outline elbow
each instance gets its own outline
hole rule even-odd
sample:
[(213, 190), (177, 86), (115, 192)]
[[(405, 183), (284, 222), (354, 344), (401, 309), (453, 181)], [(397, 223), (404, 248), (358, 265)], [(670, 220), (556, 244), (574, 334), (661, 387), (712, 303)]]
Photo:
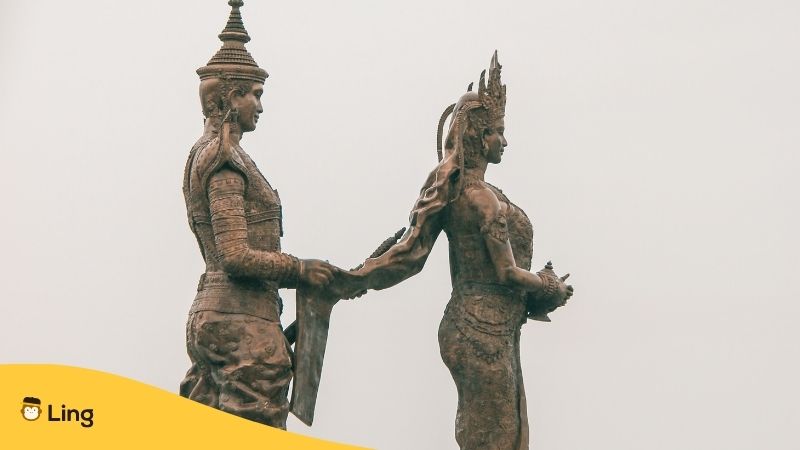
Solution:
[(506, 266), (497, 270), (498, 280), (501, 284), (509, 284), (516, 283), (518, 280), (516, 267)]
[(245, 263), (246, 255), (246, 251), (239, 251), (235, 252), (221, 252), (219, 260), (222, 270), (229, 275), (238, 276), (246, 275), (246, 270), (247, 264)]

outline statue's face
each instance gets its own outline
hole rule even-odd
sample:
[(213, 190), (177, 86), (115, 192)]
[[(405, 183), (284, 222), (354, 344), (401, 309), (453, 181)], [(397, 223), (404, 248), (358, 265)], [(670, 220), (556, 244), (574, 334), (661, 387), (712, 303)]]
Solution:
[(497, 164), (501, 161), (504, 149), (508, 144), (503, 134), (505, 129), (504, 120), (501, 118), (493, 123), (492, 128), (485, 130), (483, 138), (485, 155), (486, 158), (489, 163)]
[(239, 124), (243, 132), (247, 132), (255, 130), (259, 115), (263, 110), (261, 102), (261, 97), (263, 93), (263, 84), (257, 82), (252, 84), (249, 91), (243, 95), (239, 95), (239, 93), (233, 93), (231, 99), (231, 106), (238, 111)]

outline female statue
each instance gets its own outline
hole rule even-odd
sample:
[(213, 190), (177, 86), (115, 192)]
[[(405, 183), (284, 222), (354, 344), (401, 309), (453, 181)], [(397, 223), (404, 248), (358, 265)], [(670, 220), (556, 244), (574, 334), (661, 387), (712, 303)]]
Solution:
[[(354, 275), (361, 277), (364, 288), (384, 289), (418, 273), (422, 268), (440, 232), (444, 231), (448, 237), (453, 291), (439, 328), (440, 353), (456, 384), (459, 397), (455, 431), (456, 439), (461, 449), (527, 449), (529, 444), (525, 397), (519, 355), (520, 328), (527, 318), (549, 321), (547, 314), (565, 303), (574, 290), (563, 282), (568, 275), (558, 279), (550, 264), (538, 273), (530, 273), (533, 235), (530, 219), (502, 191), (486, 182), (483, 178), (488, 165), (500, 163), (507, 143), (504, 134), (505, 86), (500, 83), (500, 65), (495, 51), (486, 80), (486, 70), (481, 75), (478, 92), (469, 91), (447, 109), (440, 120), (437, 146), (440, 162), (429, 176), (411, 213), (409, 228), (399, 241), (380, 256), (368, 259)], [(453, 116), (442, 154), (441, 139), (444, 121), (452, 111)]]

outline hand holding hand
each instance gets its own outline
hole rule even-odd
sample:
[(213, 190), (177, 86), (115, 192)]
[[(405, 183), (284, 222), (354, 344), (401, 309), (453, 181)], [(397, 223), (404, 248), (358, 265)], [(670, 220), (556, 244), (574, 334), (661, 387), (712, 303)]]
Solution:
[(324, 289), (339, 299), (350, 299), (359, 297), (367, 292), (367, 278), (354, 271), (348, 271), (340, 270), (335, 273), (332, 282)]
[(315, 287), (323, 287), (329, 284), (333, 278), (335, 273), (342, 270), (330, 264), (326, 261), (315, 259), (306, 259), (301, 261), (299, 279), (302, 282)]

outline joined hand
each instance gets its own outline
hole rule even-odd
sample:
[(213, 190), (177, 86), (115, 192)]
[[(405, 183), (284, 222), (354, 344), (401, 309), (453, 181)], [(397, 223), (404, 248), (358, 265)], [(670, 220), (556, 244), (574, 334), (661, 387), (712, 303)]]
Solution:
[(324, 288), (325, 292), (340, 299), (351, 299), (359, 297), (367, 292), (367, 278), (352, 271), (347, 271), (340, 269), (333, 274), (332, 281)]

